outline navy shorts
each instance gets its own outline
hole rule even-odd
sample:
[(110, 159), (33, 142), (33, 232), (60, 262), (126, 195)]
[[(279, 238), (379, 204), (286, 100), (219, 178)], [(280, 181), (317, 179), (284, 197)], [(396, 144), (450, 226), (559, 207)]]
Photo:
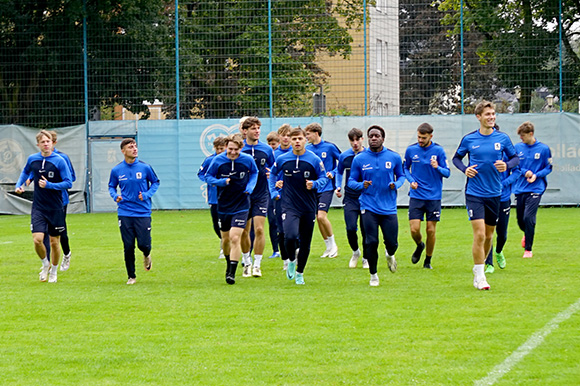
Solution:
[(31, 233), (48, 233), (49, 235), (54, 237), (59, 236), (65, 231), (66, 227), (64, 209), (50, 210), (39, 210), (33, 207), (31, 211)]
[(410, 198), (409, 205), (408, 214), (409, 220), (419, 220), (423, 221), (425, 216), (427, 221), (440, 221), (441, 205), (441, 200), (427, 200), (412, 198)]
[(328, 212), (333, 198), (334, 190), (318, 193), (317, 197), (318, 199), (318, 210)]
[(245, 228), (247, 223), (248, 215), (248, 211), (238, 213), (234, 214), (218, 214), (219, 220), (219, 224), (220, 230), (224, 232), (228, 232), (232, 227), (241, 228)]
[(493, 197), (479, 197), (466, 194), (466, 206), (470, 221), (473, 220), (483, 219), (486, 225), (492, 226), (496, 226), (499, 218), (500, 204), (501, 196)]
[(251, 198), (250, 203), (250, 208), (248, 214), (248, 219), (258, 216), (267, 217), (269, 200), (267, 195), (260, 196), (262, 197)]

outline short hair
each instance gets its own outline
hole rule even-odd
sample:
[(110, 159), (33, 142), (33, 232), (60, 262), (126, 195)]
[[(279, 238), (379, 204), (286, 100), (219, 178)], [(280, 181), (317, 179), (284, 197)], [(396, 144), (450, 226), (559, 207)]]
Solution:
[(134, 138), (126, 138), (122, 140), (120, 145), (120, 149), (123, 150), (124, 147), (129, 144), (134, 143), (136, 144), (136, 142)]
[(482, 114), (484, 109), (487, 108), (491, 108), (495, 110), (495, 106), (492, 102), (484, 100), (483, 100), (477, 104), (475, 108), (474, 112), (476, 116)]
[(432, 134), (433, 132), (433, 127), (428, 123), (422, 123), (417, 129), (417, 131), (421, 134)]
[(347, 135), (349, 139), (349, 140), (353, 141), (359, 139), (363, 137), (363, 133), (360, 129), (356, 128), (352, 128), (348, 133)]
[(279, 127), (278, 132), (277, 130), (278, 135), (286, 136), (287, 135), (292, 131), (292, 127), (290, 124), (286, 123)]
[(289, 134), (290, 137), (294, 137), (299, 135), (306, 136), (305, 130), (304, 130), (300, 127), (295, 127), (297, 128), (293, 128)]
[(241, 124), (241, 130), (246, 130), (256, 124), (259, 126), (261, 126), (261, 121), (256, 117), (247, 117)]
[(268, 134), (266, 139), (268, 143), (269, 142), (280, 142), (280, 140), (279, 136), (277, 132), (273, 131)]
[(215, 148), (227, 145), (226, 144), (226, 137), (219, 136), (214, 139), (213, 144), (214, 148)]
[(377, 125), (373, 125), (369, 127), (367, 131), (367, 138), (369, 135), (370, 131), (374, 129), (378, 130), (381, 134), (381, 135), (384, 140), (386, 136), (385, 131), (383, 128)]
[(53, 142), (57, 142), (57, 135), (56, 131), (52, 130), (47, 132), (51, 133), (50, 134)]
[(320, 124), (318, 123), (311, 123), (307, 125), (304, 130), (306, 132), (314, 132), (319, 134), (317, 135), (321, 135), (322, 133), (322, 128)]
[(225, 138), (225, 146), (228, 146), (230, 142), (234, 143), (237, 147), (241, 149), (243, 146), (244, 145), (243, 140), (241, 134), (235, 133), (237, 134), (232, 134)]
[(518, 135), (525, 134), (534, 133), (534, 126), (531, 121), (527, 121), (523, 123), (518, 127), (517, 132)]
[(39, 143), (42, 138), (42, 137), (46, 136), (47, 137), (53, 141), (52, 136), (50, 132), (46, 130), (40, 130), (38, 134), (37, 132), (36, 139), (37, 143)]

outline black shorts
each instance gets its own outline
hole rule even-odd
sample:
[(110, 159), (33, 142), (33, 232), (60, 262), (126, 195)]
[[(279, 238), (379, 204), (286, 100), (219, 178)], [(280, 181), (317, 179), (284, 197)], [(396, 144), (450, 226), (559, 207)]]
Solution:
[(33, 207), (31, 211), (31, 233), (47, 233), (51, 236), (59, 236), (66, 230), (65, 215), (64, 209), (48, 210), (38, 210)]
[(227, 232), (233, 227), (240, 228), (245, 228), (247, 223), (248, 215), (248, 211), (238, 213), (234, 214), (218, 214), (220, 231)]
[(250, 203), (250, 208), (248, 214), (248, 219), (258, 216), (267, 217), (269, 200), (267, 194), (256, 198), (251, 198)]
[(424, 217), (425, 217), (427, 221), (440, 221), (441, 207), (441, 200), (427, 200), (412, 198), (411, 197), (409, 203), (408, 216), (409, 220), (419, 220), (423, 221)]
[(466, 206), (470, 220), (474, 220), (483, 219), (486, 225), (492, 226), (496, 226), (499, 218), (500, 204), (501, 196), (493, 197), (479, 197), (466, 194)]
[(318, 210), (328, 212), (333, 198), (334, 190), (329, 190), (331, 191), (321, 192), (323, 193), (318, 193), (317, 197), (318, 199)]

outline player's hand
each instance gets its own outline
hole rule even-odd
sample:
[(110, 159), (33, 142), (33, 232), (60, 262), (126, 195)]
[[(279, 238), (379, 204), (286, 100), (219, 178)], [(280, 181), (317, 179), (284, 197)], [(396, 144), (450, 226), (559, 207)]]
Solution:
[(500, 160), (498, 160), (493, 164), (500, 173), (506, 171), (507, 169), (507, 165), (504, 161)]
[(265, 168), (266, 172), (266, 179), (269, 179), (270, 175), (270, 170), (269, 168)]
[(278, 180), (275, 185), (276, 188), (281, 189), (283, 188), (283, 180)]
[(327, 178), (332, 179), (334, 178), (333, 174), (331, 172), (327, 172), (326, 175)]
[(143, 201), (143, 197), (142, 192), (139, 192), (138, 198), (142, 201)]
[(430, 163), (433, 168), (437, 169), (439, 165), (436, 159), (431, 159)]
[(227, 178), (226, 181), (226, 185), (229, 185), (231, 179), (229, 178)]
[(282, 196), (278, 195), (274, 198), (275, 201), (276, 199), (276, 201), (280, 199), (281, 197)]
[(119, 202), (123, 200), (121, 199), (123, 199), (121, 195), (118, 195), (115, 201), (118, 203)]
[(465, 170), (465, 174), (468, 178), (472, 178), (475, 177), (478, 173), (478, 171), (476, 169), (477, 165), (478, 164), (470, 166)]
[(412, 182), (410, 185), (411, 189), (415, 190), (416, 189), (418, 188), (418, 183), (416, 182)]
[(534, 183), (537, 178), (537, 177), (533, 172), (531, 176), (526, 178), (529, 184), (530, 183)]
[(306, 180), (306, 186), (308, 190), (312, 190), (313, 186), (314, 182), (313, 184), (313, 181), (309, 180)]
[(372, 185), (372, 181), (363, 181), (363, 186), (365, 189)]
[(46, 187), (47, 179), (43, 176), (41, 176), (41, 179), (39, 181), (39, 186), (40, 188), (44, 188)]
[(17, 187), (15, 190), (15, 191), (17, 194), (21, 194), (25, 191), (23, 187)]
[(389, 185), (389, 186), (391, 190), (395, 190), (396, 188), (396, 186), (394, 182), (390, 182)]
[(28, 178), (25, 182), (25, 185), (28, 186), (30, 185), (32, 181), (29, 179)]
[(531, 170), (529, 170), (525, 173), (524, 177), (527, 178), (528, 178), (532, 177), (533, 173)]
[(341, 188), (337, 188), (335, 191), (336, 196), (339, 198), (341, 198), (342, 197)]

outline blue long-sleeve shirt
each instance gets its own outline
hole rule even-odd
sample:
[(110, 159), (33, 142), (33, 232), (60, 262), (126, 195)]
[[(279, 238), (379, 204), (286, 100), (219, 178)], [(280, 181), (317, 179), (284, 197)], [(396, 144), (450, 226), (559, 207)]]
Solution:
[[(71, 181), (74, 183), (76, 180), (76, 176), (74, 168), (70, 159), (67, 154), (61, 152), (55, 148), (52, 151), (62, 157), (65, 161), (68, 167), (69, 167), (69, 171), (71, 175)], [(64, 206), (68, 205), (69, 201), (69, 197), (68, 190), (64, 189), (63, 191), (62, 189), (62, 194), (63, 206)], [(33, 179), (33, 174), (31, 173), (28, 178), (28, 179), (32, 181)]]
[(198, 171), (197, 176), (201, 181), (206, 183), (207, 187), (207, 196), (208, 204), (213, 205), (217, 204), (217, 186), (207, 183), (205, 176), (206, 172), (210, 165), (213, 160), (218, 154), (214, 153), (207, 157), (203, 162)]
[(352, 148), (351, 148), (340, 154), (338, 164), (336, 168), (336, 172), (335, 176), (336, 180), (336, 188), (342, 187), (343, 179), (343, 174), (345, 174), (345, 178), (346, 182), (344, 189), (344, 196), (343, 201), (348, 198), (351, 199), (358, 199), (361, 193), (361, 192), (353, 189), (348, 186), (348, 182), (350, 175), (353, 158), (366, 149), (364, 149), (360, 152), (355, 154)]
[[(223, 214), (234, 214), (248, 211), (250, 207), (250, 196), (256, 185), (258, 178), (258, 169), (252, 156), (241, 152), (235, 160), (228, 159), (226, 151), (216, 156), (212, 161), (206, 173), (205, 177), (207, 183), (217, 186), (218, 204), (218, 213)], [(226, 179), (230, 179), (229, 184)]]
[[(360, 207), (361, 211), (365, 210), (382, 215), (391, 215), (397, 213), (397, 191), (403, 184), (405, 180), (402, 164), (402, 160), (399, 154), (389, 149), (383, 147), (382, 151), (374, 152), (369, 149), (365, 150), (354, 158), (351, 167), (350, 177), (348, 181), (348, 186), (353, 189), (362, 192), (359, 198)], [(364, 189), (363, 181), (372, 181), (372, 184)], [(389, 188), (391, 183), (395, 183), (395, 189)]]
[[(447, 178), (451, 175), (444, 149), (436, 143), (432, 142), (429, 146), (423, 147), (416, 143), (409, 146), (406, 150), (404, 160), (404, 168), (405, 176), (409, 183), (417, 182), (418, 186), (417, 189), (409, 189), (409, 196), (412, 198), (427, 200), (441, 200), (442, 194), (443, 177)], [(431, 160), (436, 160), (439, 166), (436, 169), (431, 166)]]
[(333, 143), (322, 140), (317, 145), (311, 144), (306, 147), (306, 149), (312, 152), (319, 157), (322, 161), (324, 165), (325, 170), (331, 173), (332, 175), (331, 179), (326, 179), (326, 185), (321, 187), (318, 191), (320, 193), (336, 189), (335, 188), (334, 181), (334, 177), (335, 169), (337, 165), (341, 152), (339, 148)]
[[(34, 182), (33, 207), (40, 210), (55, 210), (63, 208), (63, 190), (72, 188), (72, 181), (70, 171), (63, 157), (53, 151), (49, 157), (43, 157), (41, 152), (30, 155), (16, 184), (16, 188), (21, 187), (30, 176)], [(45, 188), (41, 188), (38, 183), (43, 177), (47, 180)]]
[[(513, 186), (514, 194), (527, 193), (534, 193), (543, 194), (547, 187), (547, 180), (546, 176), (552, 172), (552, 157), (550, 149), (548, 146), (536, 140), (535, 144), (529, 145), (521, 142), (516, 144), (515, 148), (520, 161), (519, 165), (521, 174)], [(525, 175), (529, 170), (538, 178), (532, 183), (527, 182)]]
[[(303, 155), (296, 155), (292, 152), (288, 152), (278, 157), (270, 175), (269, 185), (272, 199), (282, 199), (281, 205), (283, 211), (291, 210), (301, 213), (315, 213), (317, 210), (317, 190), (326, 185), (328, 181), (323, 163), (321, 159), (313, 153), (307, 150)], [(280, 175), (284, 185), (281, 193), (274, 187)], [(306, 189), (306, 180), (313, 181), (313, 186), (311, 190)]]
[[(479, 129), (464, 136), (453, 158), (453, 163), (457, 168), (463, 172), (470, 166), (477, 165), (476, 169), (478, 173), (472, 178), (467, 178), (465, 193), (471, 195), (478, 197), (496, 197), (501, 196), (502, 186), (500, 173), (494, 165), (495, 162), (503, 159), (504, 153), (508, 159), (508, 168), (512, 168), (518, 165), (518, 161), (514, 147), (508, 135), (502, 132), (495, 130), (489, 135), (485, 135), (481, 134)], [(462, 160), (469, 153), (469, 163), (466, 167)]]
[(270, 146), (260, 141), (255, 145), (249, 145), (244, 140), (244, 146), (241, 151), (253, 157), (259, 172), (256, 185), (251, 195), (252, 199), (266, 198), (268, 195), (268, 185), (267, 174), (275, 162), (274, 153)]
[[(124, 160), (118, 164), (111, 170), (108, 187), (110, 196), (116, 201), (119, 194), (122, 198), (117, 204), (118, 208), (118, 216), (135, 217), (147, 217), (151, 216), (151, 198), (158, 189), (160, 182), (152, 167), (136, 158), (133, 163), (128, 163)], [(142, 202), (139, 198), (140, 193), (142, 194)], [(118, 188), (120, 189), (120, 195)]]

